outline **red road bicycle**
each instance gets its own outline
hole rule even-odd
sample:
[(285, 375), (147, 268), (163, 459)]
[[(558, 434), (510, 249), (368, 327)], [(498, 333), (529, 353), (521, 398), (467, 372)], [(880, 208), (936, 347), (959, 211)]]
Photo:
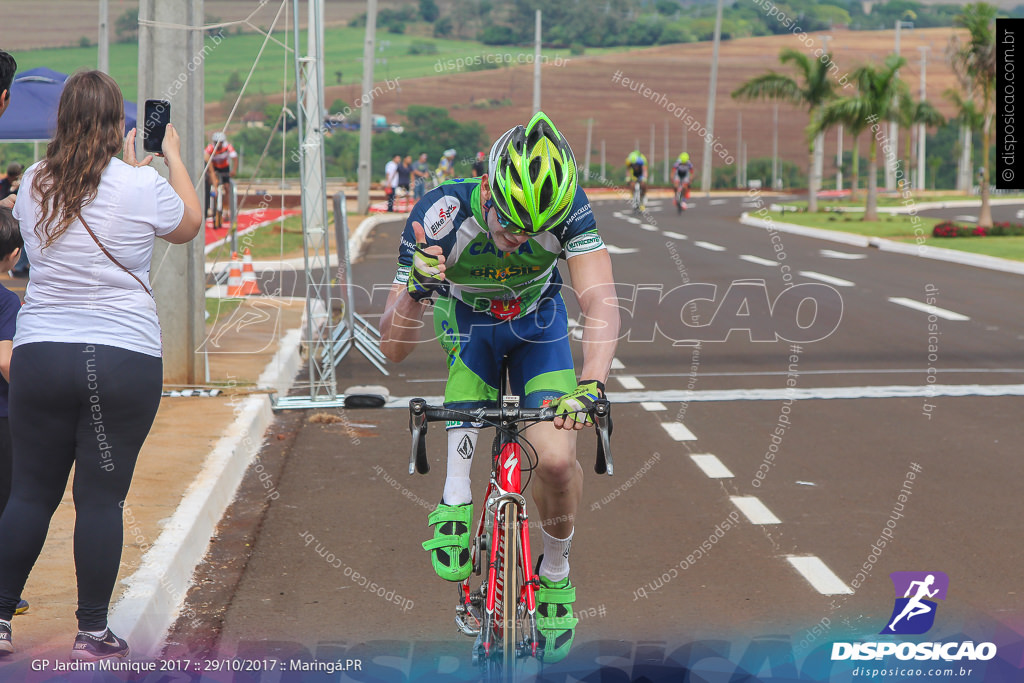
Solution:
[[(554, 408), (522, 409), (519, 396), (506, 395), (503, 386), (500, 407), (467, 411), (454, 410), (428, 405), (423, 398), (410, 400), (410, 429), (413, 439), (408, 473), (429, 471), (425, 439), (429, 421), (470, 421), (497, 428), (492, 449), (492, 470), (483, 507), (471, 544), (472, 572), (469, 578), (457, 584), (458, 592), (455, 621), (460, 632), (475, 639), (472, 654), (473, 663), (480, 667), (483, 678), (513, 680), (525, 657), (538, 657), (539, 642), (536, 624), (536, 592), (541, 584), (532, 564), (526, 499), (523, 494), (536, 463), (536, 452), (519, 432), (532, 424), (555, 419)], [(596, 473), (612, 475), (613, 469), (609, 441), (611, 430), (611, 403), (601, 398), (590, 412), (598, 433)], [(473, 587), (474, 575), (482, 578), (478, 586)]]

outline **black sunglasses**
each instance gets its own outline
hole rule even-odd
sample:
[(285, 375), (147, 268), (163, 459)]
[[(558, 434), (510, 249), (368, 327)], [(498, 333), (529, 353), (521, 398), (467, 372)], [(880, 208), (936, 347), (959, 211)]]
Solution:
[(494, 205), (493, 201), (488, 199), (483, 208), (493, 210), (500, 226), (512, 235), (519, 235), (530, 234), (528, 230), (524, 229), (512, 224), (512, 222), (502, 214), (500, 210)]

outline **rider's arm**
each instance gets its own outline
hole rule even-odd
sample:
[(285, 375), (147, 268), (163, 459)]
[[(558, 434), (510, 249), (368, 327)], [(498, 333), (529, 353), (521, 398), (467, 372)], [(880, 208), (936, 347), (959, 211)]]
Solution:
[(422, 319), (427, 306), (426, 302), (417, 302), (409, 296), (407, 285), (400, 283), (394, 283), (380, 322), (381, 343), (380, 347), (386, 358), (396, 363), (400, 362), (410, 354), (420, 340), (420, 331), (424, 326)]
[(606, 248), (591, 252), (577, 255), (567, 261), (573, 288), (585, 318), (583, 330), (583, 366), (579, 378), (606, 382), (615, 352), (619, 335), (620, 320), (610, 258)]

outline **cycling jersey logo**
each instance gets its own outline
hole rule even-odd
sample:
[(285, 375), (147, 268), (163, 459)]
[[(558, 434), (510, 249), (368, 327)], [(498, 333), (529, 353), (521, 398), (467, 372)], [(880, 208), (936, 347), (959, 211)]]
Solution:
[(478, 277), (501, 281), (516, 277), (528, 275), (541, 272), (541, 267), (533, 265), (511, 265), (506, 267), (496, 268), (490, 266), (475, 268), (470, 271), (471, 275)]
[(461, 205), (457, 197), (445, 195), (436, 201), (425, 213), (422, 221), (426, 234), (435, 240), (439, 240), (449, 233), (454, 227), (454, 218), (459, 212)]
[(890, 573), (897, 597), (888, 624), (880, 633), (885, 634), (916, 635), (923, 634), (932, 628), (936, 614), (937, 604), (932, 598), (945, 600), (950, 578), (942, 571), (902, 571)]
[(506, 320), (514, 318), (520, 314), (522, 301), (521, 297), (508, 300), (491, 300), (490, 313), (492, 316), (500, 320)]
[(566, 246), (567, 251), (574, 254), (590, 252), (604, 247), (605, 246), (601, 237), (596, 233), (585, 233), (570, 240)]
[(524, 243), (514, 252), (499, 252), (496, 248), (493, 243), (489, 241), (476, 241), (470, 244), (469, 249), (469, 254), (476, 256), (488, 254), (498, 255), (502, 258), (508, 257), (513, 253), (520, 255), (528, 254), (533, 255), (534, 253), (529, 241)]

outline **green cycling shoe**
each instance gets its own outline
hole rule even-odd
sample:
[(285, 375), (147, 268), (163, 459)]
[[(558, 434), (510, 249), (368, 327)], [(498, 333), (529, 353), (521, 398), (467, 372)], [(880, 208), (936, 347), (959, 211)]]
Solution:
[(573, 616), (573, 607), (576, 598), (575, 589), (568, 577), (556, 582), (541, 576), (540, 587), (537, 591), (537, 623), (540, 650), (545, 663), (553, 663), (561, 661), (567, 656), (572, 645), (578, 619)]
[(470, 549), (470, 529), (474, 509), (471, 503), (451, 506), (441, 503), (428, 517), (428, 524), (434, 527), (434, 537), (422, 544), (423, 548), (431, 553), (431, 562), (435, 572), (440, 578), (454, 582), (463, 581), (470, 576), (472, 569)]

